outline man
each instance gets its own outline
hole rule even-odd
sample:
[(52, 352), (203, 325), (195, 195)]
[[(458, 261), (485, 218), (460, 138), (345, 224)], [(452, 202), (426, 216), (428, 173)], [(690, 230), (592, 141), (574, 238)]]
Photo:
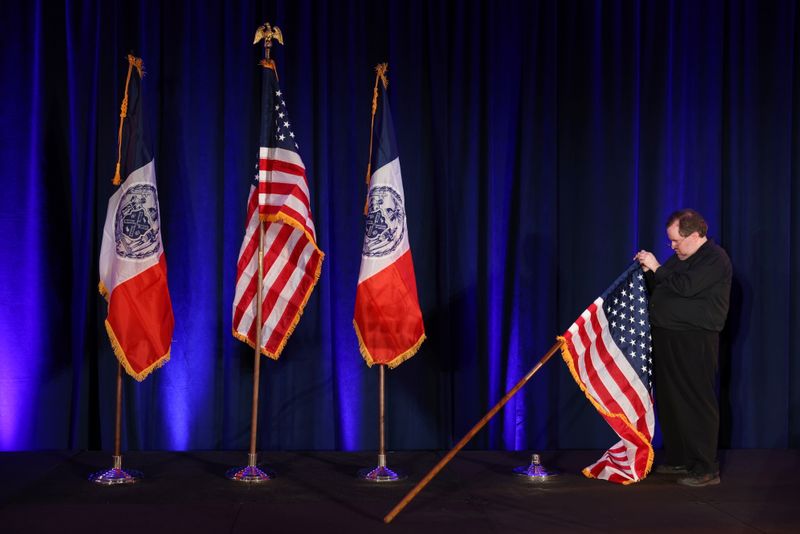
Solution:
[(701, 487), (720, 483), (717, 455), (719, 412), (715, 389), (719, 347), (719, 335), (728, 313), (732, 271), (730, 260), (725, 251), (706, 236), (707, 224), (699, 213), (689, 208), (672, 213), (666, 222), (666, 233), (674, 254), (662, 266), (651, 252), (641, 250), (634, 257), (643, 267), (650, 296), (650, 315), (655, 371), (655, 395), (667, 462), (656, 469), (657, 473), (685, 474), (677, 482), (686, 486)]

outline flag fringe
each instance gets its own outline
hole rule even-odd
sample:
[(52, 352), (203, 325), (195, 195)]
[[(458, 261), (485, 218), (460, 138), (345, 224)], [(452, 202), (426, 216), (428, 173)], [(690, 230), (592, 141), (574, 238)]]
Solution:
[[(562, 336), (557, 336), (557, 340), (561, 342), (561, 348), (562, 358), (565, 362), (574, 380), (589, 401), (602, 415), (620, 420), (644, 442), (648, 444), (648, 458), (646, 467), (642, 476), (636, 480), (625, 481), (622, 485), (625, 485), (643, 480), (647, 476), (651, 469), (654, 458), (654, 451), (652, 445), (646, 437), (632, 425), (628, 418), (621, 414), (615, 414), (608, 411), (600, 405), (598, 401), (588, 392), (576, 369), (574, 367), (572, 354), (569, 349), (566, 339)], [(587, 474), (585, 468), (583, 474), (589, 478), (596, 478)]]
[[(424, 332), (417, 341), (408, 349), (390, 361), (385, 363), (389, 368), (393, 369), (412, 357), (417, 353), (423, 342), (427, 339)], [(354, 328), (359, 344), (359, 350), (367, 365), (371, 367), (377, 363), (382, 363), (375, 360), (366, 346), (356, 321), (354, 318), (353, 323)]]
[[(289, 338), (293, 333), (303, 314), (307, 303), (321, 275), (321, 269), (324, 258), (324, 253), (317, 248), (315, 242), (311, 240), (320, 256), (320, 258), (315, 270), (313, 280), (300, 305), (298, 311), (275, 352), (268, 351), (265, 347), (260, 347), (258, 352), (274, 360), (277, 360), (285, 347)], [(232, 328), (233, 336), (237, 339), (245, 343), (255, 350), (255, 343), (245, 335)]]
[[(234, 328), (232, 328), (232, 333), (235, 338), (245, 343), (252, 348), (255, 349), (255, 343), (248, 338), (247, 336), (240, 333)], [(263, 347), (261, 347), (260, 353), (265, 356), (271, 358), (269, 359), (277, 360), (279, 356), (268, 351)]]
[(118, 341), (110, 323), (106, 319), (105, 326), (114, 354), (127, 373), (139, 382), (143, 381), (148, 375), (168, 362), (170, 358), (171, 351), (169, 350), (155, 362), (140, 372), (136, 372), (131, 366), (127, 358), (123, 349)]
[(271, 222), (275, 222), (287, 224), (304, 233), (307, 239), (311, 242), (315, 249), (321, 256), (320, 264), (325, 255), (325, 254), (319, 247), (316, 242), (315, 236), (312, 235), (300, 222), (284, 213), (279, 212), (275, 214), (265, 215), (259, 214), (259, 220), (270, 223)]
[(110, 294), (103, 281), (101, 280), (98, 284), (98, 291), (102, 295), (107, 303), (110, 297)]

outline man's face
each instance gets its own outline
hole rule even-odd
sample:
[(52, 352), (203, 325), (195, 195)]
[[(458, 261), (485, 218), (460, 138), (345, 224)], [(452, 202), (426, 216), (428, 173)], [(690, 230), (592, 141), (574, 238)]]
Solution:
[(680, 260), (685, 260), (695, 252), (699, 247), (699, 235), (696, 231), (687, 236), (681, 236), (679, 230), (679, 223), (676, 221), (667, 228), (667, 237), (670, 243), (672, 249)]

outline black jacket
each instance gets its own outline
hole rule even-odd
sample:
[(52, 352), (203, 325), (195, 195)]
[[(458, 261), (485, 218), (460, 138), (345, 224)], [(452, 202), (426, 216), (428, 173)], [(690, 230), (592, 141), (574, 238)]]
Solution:
[(650, 293), (649, 310), (650, 323), (654, 326), (674, 330), (694, 330), (721, 331), (727, 317), (732, 276), (732, 268), (729, 257), (724, 250), (709, 239), (691, 256), (685, 260), (681, 260), (674, 254), (654, 273), (650, 271), (646, 273), (647, 286)]

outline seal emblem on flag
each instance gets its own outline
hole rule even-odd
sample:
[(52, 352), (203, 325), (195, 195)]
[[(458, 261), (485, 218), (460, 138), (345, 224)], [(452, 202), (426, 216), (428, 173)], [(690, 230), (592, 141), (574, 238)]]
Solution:
[(405, 228), (405, 214), (401, 196), (391, 187), (383, 185), (374, 187), (370, 190), (369, 197), (368, 213), (366, 219), (365, 237), (362, 254), (369, 257), (380, 257), (389, 254), (395, 250), (403, 239)]
[(116, 252), (120, 257), (132, 259), (144, 259), (160, 252), (161, 247), (159, 215), (156, 188), (150, 183), (140, 183), (132, 186), (123, 193), (116, 213), (115, 230)]

